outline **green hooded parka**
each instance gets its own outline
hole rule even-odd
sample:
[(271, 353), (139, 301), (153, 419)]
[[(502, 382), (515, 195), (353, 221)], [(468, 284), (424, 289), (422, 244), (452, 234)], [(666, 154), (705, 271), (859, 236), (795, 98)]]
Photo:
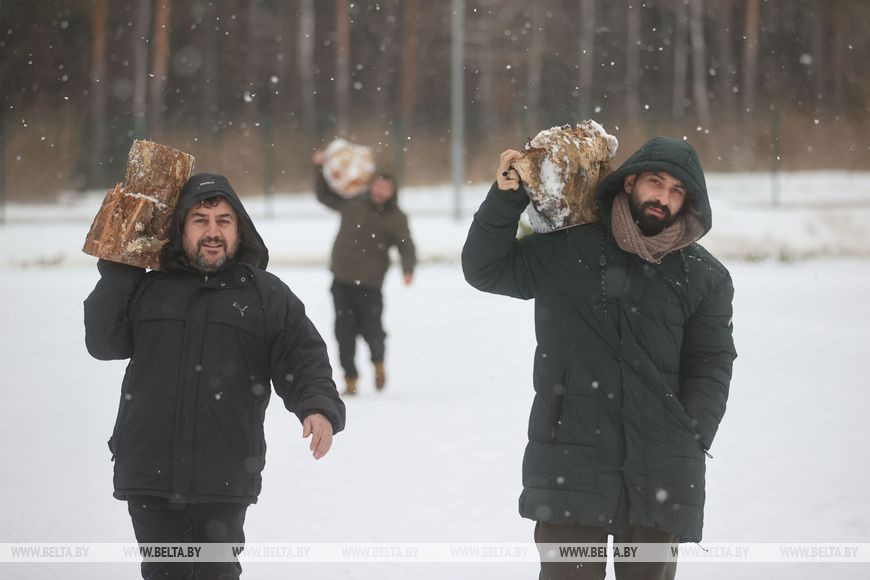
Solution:
[(617, 535), (629, 524), (667, 531), (683, 541), (701, 541), (705, 492), (705, 451), (709, 449), (725, 410), (735, 352), (732, 337), (732, 281), (726, 268), (697, 243), (667, 255), (656, 265), (618, 248), (610, 232), (610, 207), (626, 176), (652, 170), (667, 172), (684, 182), (692, 209), (699, 213), (706, 234), (713, 220), (703, 172), (694, 149), (683, 141), (658, 137), (647, 143), (601, 183), (597, 191), (600, 221), (516, 240), (517, 223), (529, 200), (524, 190), (503, 192), (494, 185), (473, 220), (461, 258), (467, 282), (483, 291), (535, 301), (534, 399), (529, 420), (528, 442), (523, 461), (523, 490), (518, 504), (522, 517), (555, 524), (597, 526)]

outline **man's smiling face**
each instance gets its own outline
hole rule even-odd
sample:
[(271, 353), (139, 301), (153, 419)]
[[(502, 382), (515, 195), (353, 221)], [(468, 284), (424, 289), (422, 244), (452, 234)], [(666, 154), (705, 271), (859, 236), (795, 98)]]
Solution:
[(182, 242), (185, 253), (192, 266), (203, 272), (212, 272), (218, 270), (233, 258), (237, 252), (240, 244), (238, 217), (232, 206), (222, 197), (215, 197), (199, 203), (190, 209), (185, 217)]

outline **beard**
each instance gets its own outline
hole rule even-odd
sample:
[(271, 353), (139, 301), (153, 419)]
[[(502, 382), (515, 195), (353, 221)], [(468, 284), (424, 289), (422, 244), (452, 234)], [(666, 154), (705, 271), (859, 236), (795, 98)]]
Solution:
[[(674, 223), (675, 217), (671, 215), (670, 210), (653, 199), (638, 205), (633, 191), (629, 196), (629, 204), (632, 217), (644, 236), (655, 236)], [(664, 217), (647, 214), (645, 210), (649, 208), (656, 209), (664, 214)]]
[[(185, 253), (191, 265), (198, 270), (205, 272), (214, 272), (222, 268), (234, 258), (239, 246), (238, 239), (232, 248), (227, 247), (226, 241), (221, 237), (205, 237), (194, 243), (186, 239), (183, 242)], [(218, 244), (223, 248), (223, 252), (214, 257), (210, 256), (204, 252), (203, 248), (207, 244), (213, 246)]]

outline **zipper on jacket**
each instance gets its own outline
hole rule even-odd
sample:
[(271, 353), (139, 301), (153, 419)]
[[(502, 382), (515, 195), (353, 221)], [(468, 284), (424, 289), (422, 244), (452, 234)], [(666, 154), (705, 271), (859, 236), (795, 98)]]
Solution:
[(605, 249), (605, 243), (604, 238), (606, 234), (603, 224), (598, 232), (599, 234), (600, 249), (599, 260), (600, 276), (601, 296), (604, 319), (607, 319), (607, 308), (606, 304), (607, 300), (606, 283), (606, 269), (607, 263)]
[(682, 264), (682, 269), (685, 282), (688, 289), (689, 283), (689, 266), (687, 258), (685, 254), (684, 248), (679, 250), (679, 254), (681, 258)]

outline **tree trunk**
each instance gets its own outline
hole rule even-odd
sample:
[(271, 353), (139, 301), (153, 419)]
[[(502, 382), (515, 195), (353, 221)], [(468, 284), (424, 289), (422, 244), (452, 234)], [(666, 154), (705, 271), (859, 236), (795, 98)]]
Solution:
[(842, 110), (844, 98), (844, 80), (848, 74), (846, 63), (846, 58), (845, 45), (848, 43), (846, 35), (846, 29), (847, 21), (843, 4), (839, 3), (833, 6), (833, 31), (834, 45), (832, 59), (832, 66), (831, 75), (834, 80), (833, 92), (832, 96), (833, 100), (833, 110)]
[(746, 0), (743, 62), (742, 113), (747, 114), (754, 112), (755, 102), (755, 91), (757, 71), (759, 40), (759, 0)]
[(417, 54), (419, 37), (418, 30), (418, 23), (419, 5), (418, 0), (405, 0), (404, 4), (402, 66), (401, 75), (401, 130), (402, 142), (399, 147), (405, 147), (405, 138), (412, 133), (416, 98), (417, 70)]
[(107, 42), (108, 0), (95, 0), (92, 9), (92, 40), (90, 94), (90, 125), (91, 129), (87, 179), (88, 187), (93, 188), (103, 185), (104, 171), (103, 172), (107, 138), (107, 126), (106, 113), (107, 99), (106, 52)]
[(161, 137), (163, 126), (163, 118), (165, 111), (165, 89), (168, 73), (168, 68), (170, 49), (171, 12), (172, 0), (157, 0), (157, 5), (154, 25), (153, 39), (152, 78), (150, 88), (150, 126), (151, 134), (157, 138)]
[(477, 50), (479, 55), (478, 62), (479, 71), (478, 80), (478, 98), (482, 111), (482, 134), (485, 139), (493, 139), (498, 134), (499, 126), (499, 113), (496, 96), (496, 92), (498, 80), (496, 52), (493, 47), (494, 36), (493, 27), (486, 26), (482, 32), (483, 46)]
[(707, 85), (708, 68), (706, 54), (706, 45), (703, 27), (703, 11), (702, 0), (691, 0), (689, 5), (692, 54), (692, 77), (693, 95), (700, 125), (704, 128), (709, 130), (712, 122)]
[[(268, 3), (267, 7), (270, 14), (270, 29), (272, 36), (271, 42), (274, 49), (274, 57), (267, 60), (264, 75), (270, 102), (270, 112), (280, 127), (285, 120), (292, 121), (297, 118), (292, 113), (295, 109), (298, 87), (291, 81), (292, 55), (293, 50), (292, 41), (293, 29), (291, 25), (296, 19), (296, 12), (294, 6), (286, 1), (275, 4)], [(298, 134), (297, 127), (294, 123), (291, 127), (294, 134)]]
[(673, 84), (673, 116), (680, 120), (685, 112), (688, 65), (687, 34), (687, 21), (688, 17), (686, 7), (683, 0), (675, 0), (674, 29), (674, 61)]
[(812, 63), (810, 69), (813, 90), (813, 94), (812, 98), (817, 112), (822, 110), (826, 97), (826, 79), (825, 74), (828, 49), (826, 45), (826, 38), (825, 29), (827, 21), (818, 11), (814, 10), (809, 24), (811, 28), (811, 45)]
[(148, 55), (148, 35), (151, 19), (151, 0), (137, 0), (135, 10), (135, 17), (133, 31), (133, 93), (132, 97), (133, 125), (134, 137), (144, 137), (147, 133), (147, 101)]
[(302, 97), (302, 117), (301, 124), (304, 133), (310, 140), (314, 137), (316, 126), (316, 91), (314, 69), (315, 18), (314, 5), (314, 0), (300, 0), (300, 6), (297, 54), (297, 67), (299, 73)]
[(263, 188), (266, 198), (265, 214), (269, 218), (274, 217), (274, 201), (273, 197), (276, 187), (276, 169), (277, 163), (276, 140), (276, 125), (280, 127), (279, 114), (283, 100), (278, 92), (278, 83), (280, 83), (280, 62), (277, 57), (281, 52), (280, 48), (283, 37), (278, 25), (280, 21), (279, 14), (280, 6), (270, 2), (259, 4), (255, 15), (257, 26), (256, 45), (261, 55), (269, 55), (265, 58), (258, 57), (255, 79), (258, 97), (254, 100), (259, 103), (254, 113), (259, 124), (259, 130), (263, 153)]
[(160, 254), (170, 236), (169, 227), (180, 191), (192, 173), (195, 159), (190, 155), (153, 142), (136, 140), (130, 150), (124, 185), (119, 184), (107, 194), (86, 238), (83, 251), (96, 257), (145, 268), (161, 269)]
[[(398, 47), (396, 43), (399, 11), (400, 6), (398, 0), (388, 0), (381, 3), (381, 24), (376, 34), (378, 41), (378, 55), (376, 59), (375, 81), (377, 90), (376, 95), (376, 112), (378, 125), (385, 130), (394, 122), (393, 116), (395, 88), (393, 80), (396, 76), (395, 56), (398, 52)], [(384, 139), (384, 143), (391, 142), (395, 143), (398, 133), (393, 128), (389, 139)]]
[(640, 62), (640, 39), (642, 20), (641, 9), (641, 3), (635, 2), (626, 9), (626, 50), (625, 93), (626, 97), (625, 104), (625, 114), (627, 119), (632, 120), (637, 118), (640, 113), (639, 95), (641, 91), (640, 82), (641, 77)]
[[(201, 80), (199, 90), (200, 99), (199, 126), (203, 138), (207, 135), (213, 135), (216, 131), (218, 121), (219, 103), (218, 97), (219, 93), (218, 73), (219, 53), (220, 44), (219, 39), (219, 23), (217, 9), (212, 2), (206, 2), (203, 9), (203, 27)], [(204, 140), (211, 143), (210, 139)]]
[(580, 56), (579, 61), (580, 65), (579, 76), (579, 114), (577, 120), (591, 117), (593, 104), (593, 84), (595, 77), (595, 49), (596, 23), (595, 0), (580, 0)]
[(734, 96), (735, 76), (733, 30), (733, 9), (732, 0), (721, 0), (716, 4), (718, 11), (717, 18), (716, 51), (716, 59), (719, 65), (717, 71), (717, 82), (719, 106), (727, 123), (734, 117), (735, 100)]
[(247, 44), (245, 54), (245, 75), (247, 91), (250, 95), (245, 100), (247, 104), (245, 117), (259, 123), (260, 118), (261, 106), (260, 102), (265, 98), (265, 88), (261, 69), (263, 49), (262, 41), (264, 24), (261, 17), (261, 0), (248, 0), (247, 4), (246, 29)]
[(545, 15), (540, 6), (534, 5), (530, 7), (531, 14), (527, 14), (531, 24), (531, 36), (528, 46), (528, 55), (526, 65), (526, 88), (527, 94), (524, 118), (524, 135), (535, 135), (541, 130), (540, 121), (542, 94), (542, 81), (544, 64), (545, 38)]
[(5, 111), (0, 109), (0, 224), (6, 223), (6, 201), (7, 197), (6, 193), (5, 166), (6, 151), (5, 146)]
[(350, 113), (350, 96), (351, 82), (350, 59), (350, 18), (348, 0), (336, 0), (336, 36), (335, 89), (336, 134), (345, 137), (349, 129)]

